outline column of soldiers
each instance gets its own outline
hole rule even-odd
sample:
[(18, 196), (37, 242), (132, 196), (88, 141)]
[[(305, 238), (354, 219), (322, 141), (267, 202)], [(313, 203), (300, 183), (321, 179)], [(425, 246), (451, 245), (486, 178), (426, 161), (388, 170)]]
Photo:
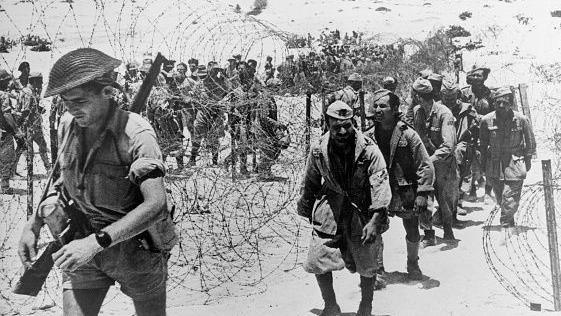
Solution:
[[(40, 157), (47, 172), (51, 169), (48, 154), (48, 147), (43, 132), (43, 123), (42, 116), (46, 111), (40, 104), (43, 81), (42, 73), (36, 72), (31, 72), (29, 63), (23, 61), (18, 68), (21, 74), (19, 78), (15, 78), (4, 69), (0, 69), (0, 101), (1, 105), (0, 122), (0, 142), (1, 183), (0, 187), (3, 194), (12, 194), (14, 191), (9, 182), (14, 176), (18, 174), (17, 169), (22, 153), (27, 150), (26, 137), (30, 138), (32, 142), (38, 145)], [(34, 152), (29, 154), (34, 156)]]
[[(146, 115), (154, 127), (165, 157), (172, 156), (176, 157), (177, 167), (172, 173), (180, 173), (184, 168), (183, 158), (185, 154), (184, 138), (191, 142), (191, 147), (188, 166), (193, 167), (197, 166), (200, 155), (200, 150), (203, 145), (211, 154), (212, 165), (218, 167), (223, 146), (219, 143), (228, 129), (232, 140), (230, 154), (223, 159), (226, 164), (239, 171), (240, 177), (250, 177), (250, 171), (257, 173), (258, 179), (269, 180), (274, 178), (271, 168), (285, 146), (281, 141), (287, 132), (286, 125), (279, 123), (273, 91), (278, 87), (278, 82), (270, 82), (267, 86), (257, 76), (257, 61), (250, 59), (243, 61), (240, 54), (228, 59), (229, 66), (221, 68), (216, 61), (211, 61), (202, 66), (196, 58), (189, 59), (187, 64), (180, 62), (174, 67), (174, 61), (165, 62), (160, 78), (148, 101)], [(124, 87), (133, 87), (140, 77), (136, 75), (134, 64), (128, 64)], [(272, 67), (272, 59), (268, 59), (269, 73), (274, 71)], [(248, 156), (252, 157), (252, 169), (248, 164)]]
[[(308, 272), (315, 274), (325, 306), (320, 315), (340, 315), (341, 311), (334, 294), (332, 272), (345, 268), (360, 275), (361, 301), (356, 315), (370, 315), (374, 288), (384, 288), (383, 242), (381, 236), (388, 224), (387, 216), (397, 216), (403, 219), (407, 253), (407, 273), (410, 280), (421, 280), (423, 275), (419, 265), (419, 246), (428, 247), (437, 244), (433, 226), (441, 226), (444, 233), (442, 238), (446, 243), (455, 241), (453, 227), (462, 227), (456, 216), (467, 214), (459, 205), (463, 180), (472, 177), (468, 200), (476, 199), (476, 181), (486, 181), (485, 194), (487, 198), (493, 190), (497, 206), (501, 212), (500, 223), (506, 230), (516, 226), (514, 216), (518, 208), (523, 183), (536, 147), (535, 139), (528, 118), (514, 110), (514, 95), (509, 87), (490, 89), (484, 85), (491, 69), (475, 66), (467, 74), (468, 87), (459, 90), (455, 79), (446, 78), (431, 71), (422, 71), (412, 87), (405, 113), (399, 112), (400, 98), (394, 93), (398, 81), (394, 78), (385, 78), (381, 84), (384, 88), (365, 95), (366, 130), (358, 129), (356, 110), (361, 82), (359, 74), (351, 74), (348, 79), (350, 85), (327, 96), (329, 104), (325, 112), (326, 129), (318, 144), (313, 146), (307, 161), (302, 193), (297, 208), (298, 214), (306, 218), (313, 226), (312, 239), (304, 268)], [(421, 239), (420, 228), (425, 231)], [(340, 249), (340, 256), (333, 249)], [(436, 212), (434, 200), (438, 205)]]

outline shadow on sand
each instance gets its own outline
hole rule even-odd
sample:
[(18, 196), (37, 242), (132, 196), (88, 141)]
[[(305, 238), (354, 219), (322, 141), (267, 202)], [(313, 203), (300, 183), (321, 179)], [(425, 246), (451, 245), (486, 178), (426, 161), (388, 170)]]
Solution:
[[(315, 315), (320, 315), (322, 311), (321, 309), (313, 308), (315, 309), (311, 309), (310, 312)], [(342, 316), (356, 316), (356, 313), (354, 312), (342, 312), (342, 313), (338, 315)], [(391, 315), (385, 314), (372, 314), (372, 316), (389, 316)], [(357, 309), (358, 307), (358, 302), (357, 304)]]
[(418, 281), (409, 279), (408, 274), (403, 272), (395, 271), (393, 272), (386, 272), (384, 275), (384, 279), (388, 285), (393, 284), (397, 284), (416, 285), (421, 284), (421, 289), (426, 289), (426, 290), (438, 287), (440, 286), (440, 281), (437, 280), (423, 274), (422, 280)]

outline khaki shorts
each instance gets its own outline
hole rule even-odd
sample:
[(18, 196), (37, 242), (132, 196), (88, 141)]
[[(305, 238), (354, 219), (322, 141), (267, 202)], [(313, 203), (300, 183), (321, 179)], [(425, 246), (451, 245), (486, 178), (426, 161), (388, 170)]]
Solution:
[(161, 253), (151, 252), (143, 248), (140, 242), (133, 238), (106, 249), (96, 255), (91, 261), (72, 272), (67, 271), (63, 271), (63, 289), (94, 289), (105, 288), (114, 285), (115, 281), (119, 282), (122, 292), (134, 300), (147, 300), (158, 296), (166, 292), (167, 266), (168, 253)]

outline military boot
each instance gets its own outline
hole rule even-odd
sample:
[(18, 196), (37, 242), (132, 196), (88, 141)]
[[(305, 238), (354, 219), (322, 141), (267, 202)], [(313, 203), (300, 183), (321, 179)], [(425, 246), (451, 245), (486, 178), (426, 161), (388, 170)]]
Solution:
[(424, 232), (425, 234), (421, 242), (422, 247), (425, 248), (431, 246), (435, 246), (436, 244), (436, 242), (435, 231), (431, 229), (432, 230), (425, 230)]
[(361, 297), (361, 301), (358, 310), (356, 314), (358, 316), (371, 316), (372, 308), (373, 293), (374, 289), (374, 283), (375, 277), (369, 277), (371, 278), (361, 276), (360, 279)]
[(335, 293), (333, 287), (333, 277), (331, 272), (323, 274), (316, 274), (316, 279), (321, 292), (322, 297), (324, 301), (324, 308), (320, 316), (339, 316), (341, 312), (340, 308), (336, 301)]
[(455, 237), (452, 229), (452, 225), (450, 224), (444, 224), (443, 227), (444, 232), (443, 239), (446, 240), (451, 241), (455, 240)]
[(409, 279), (414, 280), (422, 280), (422, 276), (423, 276), (418, 264), (419, 257), (418, 256), (419, 246), (419, 242), (411, 242), (406, 239), (407, 251), (407, 270)]

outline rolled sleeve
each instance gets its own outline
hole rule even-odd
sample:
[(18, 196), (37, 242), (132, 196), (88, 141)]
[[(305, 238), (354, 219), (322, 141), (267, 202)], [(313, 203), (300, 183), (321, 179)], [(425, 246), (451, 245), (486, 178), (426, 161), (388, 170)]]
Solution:
[(156, 136), (154, 131), (150, 129), (145, 129), (138, 132), (131, 138), (132, 162), (128, 176), (130, 181), (135, 184), (139, 185), (139, 180), (151, 172), (158, 169), (165, 173), (165, 168), (161, 151), (157, 142)]

